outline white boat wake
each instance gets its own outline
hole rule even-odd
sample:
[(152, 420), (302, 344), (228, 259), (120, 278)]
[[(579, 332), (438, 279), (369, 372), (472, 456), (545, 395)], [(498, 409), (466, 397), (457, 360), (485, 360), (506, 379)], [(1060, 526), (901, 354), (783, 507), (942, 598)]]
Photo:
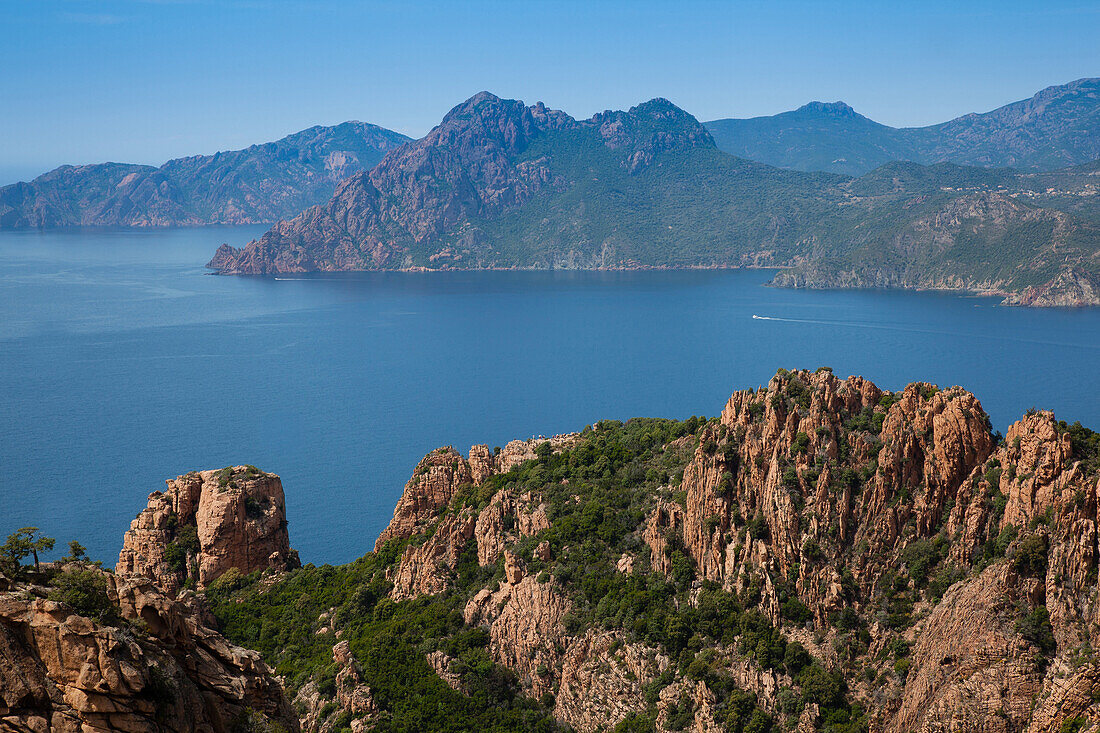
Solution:
[(775, 317), (752, 314), (752, 319), (756, 320), (805, 324), (838, 327), (860, 328), (937, 335), (942, 335), (969, 338), (985, 338), (1016, 343), (1029, 343), (1043, 345), (1065, 347), (1081, 347), (1089, 349), (1100, 349), (1100, 344), (1059, 342), (1034, 339), (1017, 338), (987, 334), (980, 334), (930, 329), (916, 328), (897, 325), (881, 324), (853, 321), (836, 321)]

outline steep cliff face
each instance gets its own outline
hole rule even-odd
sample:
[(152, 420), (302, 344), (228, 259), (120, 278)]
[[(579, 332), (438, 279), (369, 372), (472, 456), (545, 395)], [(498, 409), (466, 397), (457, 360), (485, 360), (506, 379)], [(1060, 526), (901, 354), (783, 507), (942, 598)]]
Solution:
[[(866, 727), (880, 731), (1046, 730), (1077, 719), (1100, 721), (1091, 696), (1100, 672), (1090, 653), (1098, 623), (1094, 589), (1097, 565), (1097, 472), (1067, 428), (1047, 412), (1027, 415), (999, 442), (978, 400), (966, 390), (916, 383), (891, 393), (858, 376), (840, 380), (829, 371), (781, 372), (765, 388), (734, 393), (718, 418), (662, 447), (666, 460), (685, 454), (681, 477), (656, 490), (633, 535), (641, 548), (610, 556), (615, 573), (631, 578), (654, 572), (678, 583), (694, 576), (683, 598), (702, 615), (714, 589), (756, 607), (764, 622), (847, 679), (847, 699), (864, 707)], [(561, 540), (571, 512), (568, 486), (537, 488), (528, 463), (495, 460), (485, 447), (474, 447), (468, 460), (449, 450), (429, 455), (414, 474), (384, 539), (413, 538), (398, 563), (394, 597), (450, 592), (451, 582), (411, 586), (401, 578), (427, 566), (433, 578), (452, 578), (462, 556), (476, 549), (478, 566), (499, 567), (497, 581), (471, 594), (463, 612), (466, 625), (486, 628), (493, 660), (516, 673), (521, 685), (535, 699), (553, 693), (553, 715), (579, 731), (595, 730), (655, 710), (658, 729), (722, 730), (732, 715), (729, 695), (669, 657), (667, 648), (640, 640), (641, 620), (622, 629), (578, 626), (586, 600), (569, 565), (575, 550)], [(827, 699), (791, 707), (789, 690), (810, 684), (804, 677), (739, 644), (713, 646), (706, 658), (773, 719), (806, 731), (819, 729)], [(598, 429), (523, 458), (552, 467), (554, 454), (575, 462)], [(435, 662), (461, 688), (452, 659), (442, 655)], [(501, 477), (480, 505), (470, 489)], [(573, 500), (589, 511), (582, 489)]]
[(85, 593), (77, 599), (87, 601), (91, 583), (97, 583), (103, 600), (102, 617), (86, 617), (64, 602), (55, 601), (46, 587), (0, 579), (7, 590), (0, 592), (0, 730), (64, 733), (82, 731), (169, 731), (183, 733), (240, 730), (298, 730), (298, 720), (282, 691), (258, 653), (235, 646), (205, 625), (196, 606), (166, 597), (151, 581), (137, 577), (117, 577), (97, 570), (68, 568), (66, 572), (82, 573)]
[(298, 565), (297, 555), (289, 546), (283, 489), (278, 476), (262, 472), (251, 466), (238, 466), (186, 474), (166, 481), (167, 490), (150, 494), (148, 506), (133, 520), (125, 536), (116, 571), (121, 575), (137, 575), (153, 579), (168, 593), (173, 594), (190, 581), (200, 589), (233, 567), (246, 574), (258, 569), (285, 569)]
[(448, 587), (450, 575), (469, 540), (475, 537), (479, 563), (485, 565), (494, 564), (505, 546), (520, 536), (530, 536), (550, 526), (544, 509), (528, 494), (520, 498), (507, 491), (495, 494), (487, 508), (479, 514), (466, 507), (438, 521), (440, 513), (449, 507), (458, 492), (472, 489), (528, 460), (536, 458), (535, 449), (544, 443), (551, 452), (560, 452), (576, 442), (576, 433), (551, 437), (511, 441), (501, 450), (492, 453), (486, 445), (473, 445), (467, 459), (450, 447), (438, 448), (420, 461), (396, 506), (393, 519), (376, 541), (375, 549), (380, 551), (389, 540), (403, 540), (432, 529), (422, 542), (407, 545), (398, 566), (392, 575), (394, 599), (400, 599), (441, 592)]
[[(333, 679), (334, 698), (323, 694), (316, 683), (310, 682), (303, 686), (295, 697), (294, 702), (301, 714), (301, 729), (307, 733), (333, 733), (347, 727), (354, 733), (361, 733), (371, 729), (378, 721), (379, 709), (368, 686), (364, 683), (361, 665), (345, 640), (336, 644), (332, 650), (333, 663), (337, 670)], [(339, 724), (326, 708), (334, 705), (343, 715), (354, 716), (345, 727)]]
[[(851, 642), (832, 618), (853, 612), (867, 619), (865, 642), (873, 652), (900, 638), (913, 648), (903, 683), (876, 709), (872, 728), (893, 731), (1050, 730), (1066, 719), (1098, 720), (1091, 696), (1099, 668), (1090, 650), (1096, 645), (1097, 472), (1075, 456), (1070, 433), (1048, 413), (1033, 414), (1012, 425), (998, 447), (978, 401), (964, 390), (913, 383), (900, 393), (885, 393), (858, 377), (842, 381), (822, 371), (779, 374), (764, 391), (735, 393), (718, 422), (703, 429), (695, 456), (683, 473), (684, 505), (658, 506), (649, 517), (645, 537), (662, 571), (671, 573), (669, 533), (679, 538), (703, 577), (741, 593), (751, 588), (762, 595), (761, 606), (776, 625), (797, 614), (781, 599), (780, 585), (794, 581), (786, 602), (794, 597), (835, 642)], [(932, 565), (942, 562), (941, 573), (956, 584), (940, 599), (922, 590)], [(875, 670), (873, 657), (856, 666)]]
[[(860, 377), (842, 381), (828, 371), (778, 374), (765, 390), (734, 393), (717, 423), (703, 428), (694, 457), (683, 472), (684, 507), (658, 507), (648, 524), (677, 530), (703, 578), (743, 591), (751, 568), (765, 577), (764, 596), (774, 623), (780, 620), (778, 601), (766, 581), (767, 576), (787, 577), (792, 570), (799, 572), (798, 585), (823, 616), (841, 603), (836, 556), (858, 546), (850, 571), (871, 589), (881, 568), (871, 558), (901, 552), (907, 542), (936, 535), (964, 479), (994, 448), (989, 422), (974, 396), (958, 388), (941, 391), (929, 384), (911, 384), (902, 392), (888, 395)], [(651, 529), (651, 547), (659, 556), (666, 547)]]

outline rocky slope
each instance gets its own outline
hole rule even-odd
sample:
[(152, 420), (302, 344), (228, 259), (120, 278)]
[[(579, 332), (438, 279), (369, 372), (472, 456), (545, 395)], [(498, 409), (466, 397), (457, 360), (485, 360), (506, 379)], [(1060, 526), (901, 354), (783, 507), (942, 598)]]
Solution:
[(1073, 307), (1100, 304), (1100, 275), (1080, 268), (1069, 267), (1064, 269), (1052, 280), (1039, 286), (1030, 286), (1019, 292), (1009, 293), (1003, 304), (1045, 307)]
[[(298, 731), (298, 720), (279, 684), (257, 653), (233, 645), (208, 626), (195, 599), (169, 600), (149, 579), (112, 575), (96, 569), (71, 565), (53, 575), (53, 589), (0, 576), (0, 731), (23, 732), (131, 731), (216, 732), (237, 730)], [(58, 597), (58, 588), (70, 590)]]
[(1100, 276), (1100, 230), (1092, 211), (1099, 190), (1091, 166), (1073, 174), (1021, 174), (1009, 171), (983, 171), (944, 164), (929, 168), (909, 163), (892, 163), (844, 185), (854, 204), (833, 231), (850, 233), (838, 247), (822, 236), (815, 244), (815, 252), (776, 275), (772, 284), (785, 287), (830, 288), (893, 288), (959, 290), (1004, 295), (1006, 305), (1079, 306), (1100, 304), (1094, 284)]
[(746, 158), (791, 169), (861, 175), (890, 161), (905, 160), (928, 164), (947, 161), (967, 165), (1049, 170), (1100, 160), (1100, 79), (1091, 78), (1044, 89), (1028, 99), (1015, 102), (986, 113), (972, 113), (941, 124), (918, 128), (894, 128), (868, 120), (842, 102), (824, 104), (816, 101), (794, 111), (749, 119), (722, 119), (705, 123), (721, 150)]
[(166, 481), (167, 489), (150, 494), (147, 507), (138, 514), (125, 534), (116, 572), (121, 575), (138, 575), (154, 580), (166, 593), (174, 594), (182, 587), (189, 584), (200, 589), (233, 567), (245, 574), (257, 570), (294, 568), (298, 565), (297, 553), (289, 547), (283, 488), (279, 476), (262, 472), (250, 465), (190, 473)]
[[(1096, 581), (1100, 558), (1100, 435), (1035, 411), (996, 435), (977, 398), (962, 388), (917, 383), (892, 393), (856, 376), (844, 380), (822, 370), (778, 373), (764, 389), (735, 392), (716, 420), (601, 422), (575, 435), (513, 444), (496, 455), (476, 445), (467, 458), (450, 448), (432, 452), (419, 464), (374, 552), (344, 568), (303, 568), (276, 582), (219, 589), (209, 599), (231, 637), (250, 637), (310, 703), (309, 729), (398, 729), (410, 722), (466, 716), (470, 729), (597, 730), (1003, 731), (1100, 730), (1100, 673)], [(279, 618), (295, 627), (266, 642), (249, 630)]]
[(268, 223), (295, 215), (309, 206), (329, 198), (340, 181), (359, 171), (369, 169), (391, 150), (409, 140), (403, 135), (366, 123), (348, 122), (331, 127), (316, 126), (275, 141), (240, 150), (171, 160), (160, 167), (111, 163), (61, 167), (30, 181), (0, 187), (0, 228), (44, 228), (85, 226), (117, 226), (146, 227)]
[[(426, 137), (387, 156), (375, 169), (353, 177), (338, 189), (333, 199), (277, 226), (241, 250), (223, 246), (208, 265), (224, 273), (247, 274), (359, 269), (524, 267), (537, 264), (581, 267), (620, 266), (644, 259), (618, 231), (642, 224), (626, 218), (633, 187), (651, 198), (655, 185), (672, 185), (670, 166), (699, 165), (698, 180), (723, 179), (726, 190), (734, 183), (722, 169), (723, 160), (705, 129), (686, 112), (659, 98), (625, 111), (606, 112), (580, 122), (562, 112), (481, 92), (450, 111)], [(756, 172), (762, 183), (774, 176), (762, 167)], [(707, 255), (697, 251), (692, 263)]]
[[(155, 492), (126, 535), (115, 575), (77, 556), (45, 567), (41, 572), (7, 562), (4, 567), (11, 577), (0, 574), (0, 731), (157, 731), (221, 733), (230, 731), (285, 732), (299, 730), (298, 715), (285, 696), (282, 686), (256, 652), (232, 644), (215, 630), (216, 623), (201, 598), (181, 585), (202, 587), (221, 578), (224, 584), (255, 570), (282, 570), (298, 566), (295, 553), (289, 548), (280, 478), (246, 465), (217, 471), (194, 472), (168, 481), (166, 492)], [(357, 710), (364, 701), (355, 691), (345, 703)]]

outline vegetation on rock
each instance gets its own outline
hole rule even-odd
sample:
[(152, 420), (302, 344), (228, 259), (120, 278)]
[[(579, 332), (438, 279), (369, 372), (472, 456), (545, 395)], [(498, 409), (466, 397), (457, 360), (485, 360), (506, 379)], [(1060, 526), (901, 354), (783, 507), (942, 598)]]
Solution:
[[(952, 716), (994, 715), (987, 701), (975, 708), (947, 678), (929, 677), (942, 664), (973, 664), (969, 686), (992, 674), (989, 700), (1000, 699), (1012, 726), (1092, 719), (1094, 704), (1051, 687), (1050, 672), (1072, 656), (1079, 668), (1092, 631), (1072, 600), (1095, 583), (1097, 558), (1070, 559), (1066, 531), (1076, 520), (1093, 522), (1100, 483), (1092, 462), (1095, 433), (1058, 424), (1048, 412), (1028, 415), (1001, 440), (973, 395), (920, 383), (890, 394), (861, 379), (838, 380), (829, 372), (780, 371), (765, 390), (735, 393), (719, 419), (600, 421), (567, 440), (546, 441), (519, 464), (482, 468), (494, 455), (475, 446), (468, 460), (450, 449), (430, 453), (413, 474), (391, 526), (375, 551), (344, 567), (303, 567), (272, 582), (255, 574), (227, 576), (207, 588), (207, 598), (229, 638), (262, 651), (306, 708), (317, 711), (317, 731), (357, 725), (376, 730), (431, 729), (723, 730), (930, 730)], [(331, 650), (346, 641), (376, 707), (354, 714), (338, 702), (343, 665)], [(1041, 589), (1059, 582), (1059, 601)], [(1016, 681), (1004, 688), (999, 681), (1009, 668)]]

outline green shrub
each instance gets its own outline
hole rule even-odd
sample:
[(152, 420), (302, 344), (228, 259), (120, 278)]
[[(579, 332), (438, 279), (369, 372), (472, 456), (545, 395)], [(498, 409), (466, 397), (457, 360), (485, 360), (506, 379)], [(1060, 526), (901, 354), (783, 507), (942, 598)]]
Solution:
[(178, 687), (174, 679), (157, 664), (151, 664), (148, 669), (149, 673), (146, 683), (138, 695), (144, 699), (154, 704), (157, 720), (163, 720), (176, 701), (179, 697)]
[(796, 677), (801, 671), (812, 663), (812, 657), (800, 642), (792, 642), (787, 645), (784, 655), (784, 666), (786, 670), (792, 677)]
[(1056, 649), (1056, 644), (1049, 618), (1049, 614), (1045, 606), (1039, 606), (1017, 621), (1016, 628), (1018, 633), (1038, 648), (1044, 656), (1051, 656)]
[(637, 713), (630, 713), (612, 729), (612, 733), (657, 733), (656, 724), (653, 718)]
[(246, 516), (251, 519), (256, 519), (261, 518), (264, 514), (263, 508), (257, 499), (250, 495), (245, 497), (244, 503)]
[(843, 701), (844, 684), (842, 676), (836, 672), (829, 672), (817, 664), (812, 664), (801, 671), (798, 677), (798, 682), (802, 690), (802, 696), (805, 703), (815, 703), (823, 707), (834, 707)]
[(107, 592), (106, 580), (102, 571), (89, 569), (80, 569), (60, 573), (50, 581), (52, 587), (48, 595), (50, 599), (64, 604), (80, 615), (106, 622), (114, 622), (118, 620), (118, 608), (111, 602)]
[(813, 615), (809, 608), (796, 597), (792, 596), (783, 603), (781, 609), (782, 617), (796, 624), (802, 624), (812, 619)]
[(894, 666), (894, 671), (900, 678), (905, 679), (911, 666), (911, 660), (907, 658), (903, 658), (895, 661)]
[(1088, 720), (1086, 718), (1079, 716), (1073, 716), (1075, 717), (1065, 719), (1060, 725), (1058, 733), (1077, 733), (1083, 729), (1088, 724)]
[(918, 588), (923, 587), (931, 570), (943, 559), (949, 548), (949, 544), (944, 537), (938, 537), (934, 539), (922, 539), (914, 541), (907, 545), (901, 554), (902, 561), (906, 564), (910, 578)]
[(1047, 560), (1048, 545), (1046, 535), (1033, 534), (1021, 541), (1012, 559), (1012, 566), (1015, 571), (1024, 575), (1038, 575), (1046, 572)]
[(219, 577), (208, 584), (206, 588), (207, 594), (215, 595), (220, 594), (228, 594), (242, 587), (246, 581), (246, 576), (236, 567), (231, 567)]

